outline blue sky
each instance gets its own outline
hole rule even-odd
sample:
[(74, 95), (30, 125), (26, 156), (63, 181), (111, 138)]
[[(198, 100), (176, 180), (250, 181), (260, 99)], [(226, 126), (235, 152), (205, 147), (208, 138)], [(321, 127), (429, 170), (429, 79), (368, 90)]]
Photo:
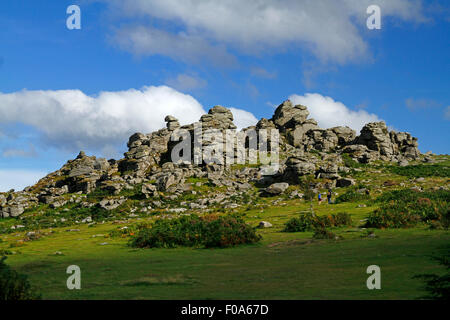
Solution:
[[(422, 152), (449, 153), (450, 95), (450, 7), (447, 1), (418, 1), (396, 0), (386, 1), (345, 0), (339, 1), (259, 0), (245, 2), (232, 0), (226, 2), (207, 0), (192, 3), (179, 0), (67, 1), (19, 0), (0, 2), (0, 191), (23, 187), (45, 174), (59, 168), (82, 149), (99, 156), (120, 157), (125, 150), (128, 135), (133, 132), (155, 130), (164, 125), (163, 114), (174, 113), (183, 122), (191, 122), (217, 103), (231, 108), (242, 127), (261, 117), (271, 118), (275, 106), (290, 97), (302, 100), (322, 127), (331, 127), (337, 123), (359, 128), (361, 121), (384, 120), (392, 129), (409, 132), (418, 138)], [(382, 30), (369, 30), (366, 26), (366, 9), (371, 3), (381, 7)], [(66, 28), (67, 6), (77, 4), (81, 10), (81, 30), (70, 30)]]

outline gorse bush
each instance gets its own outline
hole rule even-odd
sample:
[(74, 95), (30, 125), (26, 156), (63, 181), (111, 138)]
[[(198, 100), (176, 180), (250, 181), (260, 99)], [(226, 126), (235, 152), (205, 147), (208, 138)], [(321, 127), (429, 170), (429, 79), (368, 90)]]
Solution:
[(341, 213), (323, 216), (318, 216), (310, 213), (300, 215), (298, 218), (293, 218), (288, 221), (285, 225), (284, 232), (299, 232), (314, 231), (318, 229), (323, 229), (333, 227), (348, 226), (352, 224), (352, 220), (350, 215), (346, 213)]
[(370, 214), (366, 223), (366, 227), (384, 228), (405, 228), (412, 227), (420, 223), (425, 223), (430, 225), (435, 228), (438, 227), (448, 229), (450, 217), (450, 207), (449, 202), (450, 196), (450, 192), (446, 190), (441, 190), (429, 192), (419, 192), (412, 190), (398, 190), (385, 193), (375, 200), (375, 202), (381, 202), (381, 207)]
[(334, 233), (330, 231), (325, 228), (318, 228), (316, 229), (315, 230), (313, 236), (314, 239), (336, 239), (337, 237)]
[(139, 230), (137, 234), (130, 239), (130, 245), (134, 247), (143, 248), (173, 248), (178, 246), (195, 247), (204, 247), (208, 248), (217, 247), (227, 247), (258, 242), (261, 238), (252, 227), (245, 223), (242, 218), (235, 216), (222, 216), (212, 215), (201, 217), (196, 215), (192, 215), (170, 220), (158, 220), (150, 227), (146, 227)]
[(13, 270), (5, 263), (6, 257), (2, 257), (4, 258), (0, 258), (0, 300), (36, 300), (41, 298), (40, 295), (35, 292), (28, 281), (27, 276), (20, 274)]

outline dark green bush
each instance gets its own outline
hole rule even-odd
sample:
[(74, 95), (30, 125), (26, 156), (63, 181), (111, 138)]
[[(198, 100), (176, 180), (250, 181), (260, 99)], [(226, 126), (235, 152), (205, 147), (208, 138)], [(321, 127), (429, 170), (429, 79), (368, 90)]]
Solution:
[(369, 200), (370, 199), (370, 195), (365, 192), (359, 192), (355, 189), (352, 189), (341, 195), (337, 197), (335, 203), (352, 202), (356, 202), (360, 201)]
[(35, 292), (28, 281), (27, 276), (20, 274), (13, 270), (5, 263), (6, 257), (0, 259), (0, 301), (11, 300), (32, 300), (41, 299), (40, 295)]
[(150, 227), (139, 230), (137, 234), (131, 238), (130, 245), (134, 247), (145, 248), (173, 248), (178, 246), (195, 247), (201, 246), (206, 248), (217, 247), (227, 247), (258, 242), (261, 238), (252, 227), (245, 223), (242, 218), (235, 216), (219, 216), (213, 215), (202, 217), (196, 215), (192, 215), (170, 220), (158, 220)]
[(316, 229), (315, 230), (313, 236), (314, 239), (336, 239), (336, 235), (332, 232), (328, 230), (325, 228), (318, 228)]
[(285, 225), (284, 232), (300, 232), (313, 231), (317, 229), (332, 227), (347, 226), (352, 225), (352, 220), (350, 215), (346, 213), (341, 213), (324, 216), (318, 216), (311, 213), (306, 214), (302, 214), (297, 218), (293, 218), (288, 221)]

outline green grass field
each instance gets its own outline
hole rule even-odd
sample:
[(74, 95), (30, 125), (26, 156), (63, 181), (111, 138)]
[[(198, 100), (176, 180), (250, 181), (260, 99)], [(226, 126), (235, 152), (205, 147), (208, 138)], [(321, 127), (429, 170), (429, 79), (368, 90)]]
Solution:
[[(332, 230), (344, 240), (312, 240), (312, 233), (281, 233), (285, 221), (302, 211), (309, 210), (310, 204), (296, 200), (288, 200), (275, 207), (269, 206), (265, 209), (246, 211), (246, 220), (255, 227), (260, 220), (271, 221), (275, 227), (258, 231), (264, 238), (259, 244), (226, 249), (198, 249), (188, 248), (166, 249), (134, 249), (127, 246), (127, 239), (109, 238), (108, 233), (119, 227), (110, 223), (101, 224), (90, 227), (76, 226), (81, 231), (67, 232), (68, 228), (55, 229), (40, 239), (15, 246), (16, 241), (23, 238), (23, 233), (14, 233), (2, 236), (1, 248), (16, 252), (9, 256), (7, 262), (18, 271), (28, 275), (32, 284), (40, 289), (44, 299), (415, 299), (425, 295), (421, 280), (413, 279), (414, 275), (425, 273), (442, 273), (442, 268), (429, 256), (442, 253), (450, 239), (448, 231), (429, 230), (425, 227), (394, 230), (376, 230), (376, 238), (364, 237), (366, 231), (356, 228), (374, 207), (359, 208), (355, 203), (313, 205), (317, 214), (348, 212), (352, 214), (355, 226)], [(368, 290), (366, 286), (366, 270), (369, 265), (377, 265), (381, 267), (382, 290)], [(66, 268), (70, 265), (78, 265), (81, 269), (81, 290), (68, 290), (66, 286)], [(59, 251), (63, 255), (54, 255)]]

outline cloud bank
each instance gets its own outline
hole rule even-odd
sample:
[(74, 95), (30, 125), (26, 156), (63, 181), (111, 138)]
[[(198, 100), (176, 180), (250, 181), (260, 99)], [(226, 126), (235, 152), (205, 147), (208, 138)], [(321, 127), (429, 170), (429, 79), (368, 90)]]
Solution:
[(348, 126), (359, 133), (366, 123), (382, 121), (377, 115), (369, 113), (364, 110), (357, 110), (359, 111), (352, 110), (342, 103), (334, 100), (333, 98), (324, 96), (316, 93), (308, 93), (302, 96), (301, 95), (293, 95), (288, 98), (296, 105), (299, 104), (307, 106), (310, 113), (310, 117), (315, 119), (320, 127), (325, 128), (329, 128), (337, 126)]
[[(167, 86), (149, 86), (139, 90), (131, 89), (126, 91), (110, 92), (101, 92), (95, 96), (89, 96), (79, 90), (37, 91), (30, 91), (26, 90), (6, 94), (0, 92), (0, 124), (23, 124), (31, 127), (40, 133), (39, 140), (46, 146), (50, 146), (74, 152), (81, 150), (93, 150), (101, 153), (106, 156), (114, 154), (117, 147), (125, 144), (131, 134), (138, 132), (148, 133), (165, 127), (164, 119), (166, 115), (172, 115), (179, 119), (181, 124), (195, 123), (206, 112), (201, 104), (191, 96), (179, 92)], [(256, 119), (251, 113), (238, 109), (233, 109), (236, 124), (241, 128), (256, 123)], [(11, 150), (6, 150), (8, 156), (18, 155), (17, 151)]]
[[(213, 0), (191, 1), (167, 0), (107, 0), (108, 5), (116, 17), (140, 19), (140, 23), (127, 24), (117, 29), (113, 39), (124, 49), (139, 55), (149, 55), (162, 54), (178, 60), (190, 62), (200, 62), (206, 59), (217, 64), (228, 65), (235, 63), (229, 50), (246, 54), (274, 53), (283, 52), (289, 46), (296, 48), (300, 47), (305, 48), (321, 60), (341, 63), (361, 59), (367, 59), (370, 55), (367, 44), (362, 35), (366, 28), (367, 10), (368, 6), (374, 4), (372, 0), (344, 0), (340, 1), (330, 0), (313, 1), (307, 0), (265, 0), (249, 1), (233, 0), (221, 1)], [(381, 7), (383, 21), (387, 18), (393, 18), (399, 21), (416, 22), (424, 22), (421, 0), (379, 0), (375, 3)]]

